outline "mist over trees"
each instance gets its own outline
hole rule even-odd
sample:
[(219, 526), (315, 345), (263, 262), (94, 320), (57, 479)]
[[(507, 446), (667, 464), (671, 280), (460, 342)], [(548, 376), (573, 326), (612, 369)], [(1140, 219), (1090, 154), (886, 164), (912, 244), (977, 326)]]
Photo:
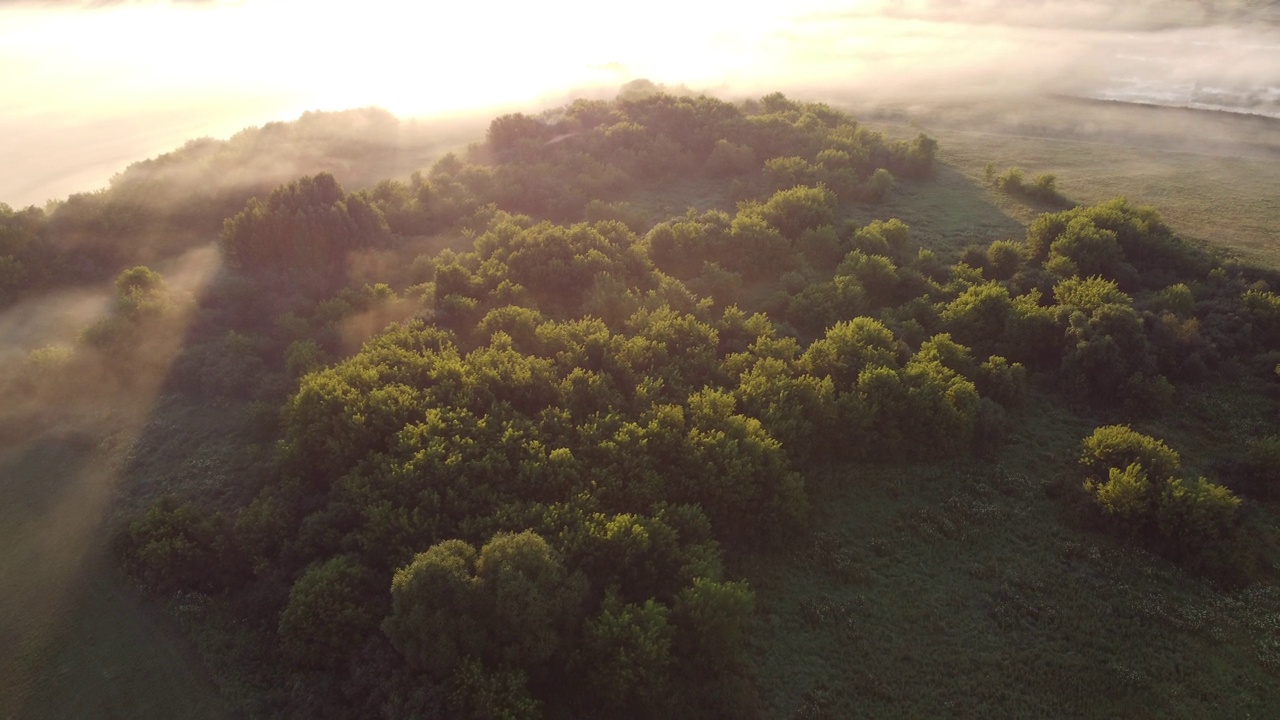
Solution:
[[(121, 527), (114, 546), (127, 573), (159, 597), (199, 594), (213, 624), (236, 628), (225, 649), (247, 714), (266, 717), (752, 717), (760, 714), (750, 659), (758, 596), (743, 576), (744, 559), (795, 548), (814, 515), (812, 479), (826, 470), (999, 461), (1017, 412), (1034, 397), (1092, 417), (1120, 418), (1084, 439), (1071, 489), (1103, 531), (1208, 573), (1247, 574), (1258, 557), (1242, 530), (1247, 503), (1230, 487), (1185, 470), (1177, 452), (1131, 426), (1167, 414), (1187, 387), (1225, 377), (1274, 375), (1280, 318), (1274, 273), (1230, 265), (1178, 236), (1155, 211), (1120, 199), (1038, 215), (1024, 234), (942, 256), (900, 219), (853, 221), (852, 209), (877, 209), (905, 184), (927, 190), (939, 161), (933, 139), (892, 140), (827, 106), (773, 94), (742, 104), (635, 89), (612, 102), (579, 100), (538, 116), (515, 113), (493, 119), (482, 143), (442, 157), (426, 171), (349, 190), (327, 171), (293, 177), (226, 210), (227, 195), (181, 195), (181, 182), (166, 191), (190, 218), (223, 212), (218, 248), (226, 268), (198, 299), (177, 298), (151, 267), (122, 265), (111, 316), (87, 330), (75, 352), (126, 358), (131, 339), (162, 331), (180, 307), (192, 314), (164, 391), (191, 401), (244, 408), (242, 472), (217, 489), (159, 493)], [(163, 226), (144, 189), (173, 176), (204, 178), (238, 147), (308, 133), (319, 117), (216, 145), (205, 141), (130, 169), (99, 197), (74, 198), (45, 210), (0, 207), (0, 302), (77, 278), (63, 259), (80, 233), (106, 245), (94, 263), (133, 257), (126, 238)], [(1262, 498), (1274, 475), (1274, 438), (1258, 437), (1246, 464), (1225, 474)], [(704, 189), (716, 202), (668, 214), (654, 197), (668, 187)], [(1059, 204), (1052, 177), (1026, 185), (1014, 173), (999, 188)], [(371, 138), (394, 132), (390, 118), (365, 113)]]

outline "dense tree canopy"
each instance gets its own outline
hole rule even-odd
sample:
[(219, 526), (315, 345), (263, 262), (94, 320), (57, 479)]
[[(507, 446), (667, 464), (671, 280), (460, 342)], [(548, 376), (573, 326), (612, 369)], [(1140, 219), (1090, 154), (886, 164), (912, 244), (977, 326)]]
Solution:
[[(493, 120), (483, 143), (441, 159), (427, 172), (348, 194), (329, 173), (302, 177), (250, 201), (226, 221), (221, 239), (230, 274), (201, 303), (193, 338), (169, 379), (175, 391), (251, 403), (262, 428), (253, 443), (265, 469), (242, 483), (224, 515), (202, 517), (191, 505), (162, 500), (128, 526), (119, 546), (127, 568), (154, 592), (193, 590), (218, 598), (228, 616), (245, 618), (272, 682), (292, 687), (280, 713), (303, 716), (318, 707), (370, 717), (731, 717), (751, 714), (747, 631), (757, 619), (755, 594), (738, 573), (750, 553), (794, 548), (813, 516), (811, 479), (828, 467), (998, 457), (1010, 429), (1008, 414), (1033, 395), (1088, 412), (1139, 420), (1167, 409), (1187, 384), (1223, 372), (1255, 372), (1280, 333), (1280, 303), (1271, 285), (1227, 270), (1173, 233), (1154, 211), (1118, 200), (1038, 216), (1022, 239), (972, 246), (956, 259), (898, 219), (865, 220), (901, 179), (929, 178), (937, 161), (934, 140), (891, 141), (832, 108), (775, 94), (740, 105), (635, 87), (615, 102), (580, 101), (540, 115), (508, 114)], [(1224, 486), (1182, 474), (1178, 453), (1127, 426), (1110, 424), (1085, 439), (1073, 490), (1108, 524), (1181, 558), (1236, 542), (1240, 500)], [(0, 207), (0, 288), (22, 288), (48, 223), (81, 210), (96, 222), (136, 220), (114, 195), (112, 216), (100, 197), (70, 201), (50, 218)], [(118, 277), (115, 323), (142, 333), (171, 299), (160, 275), (136, 266)], [(734, 188), (700, 207), (659, 218), (652, 199), (663, 186), (712, 181)], [(348, 281), (351, 257), (383, 252), (388, 280)], [(1267, 474), (1269, 441), (1262, 440), (1251, 473)]]

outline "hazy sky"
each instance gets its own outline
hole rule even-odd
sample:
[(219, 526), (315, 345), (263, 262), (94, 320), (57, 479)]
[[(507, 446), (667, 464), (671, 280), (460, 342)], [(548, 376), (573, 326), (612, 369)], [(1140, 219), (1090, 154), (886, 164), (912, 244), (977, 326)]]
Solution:
[(1143, 23), (1195, 22), (1201, 3), (971, 0), (795, 0), (755, 4), (662, 0), (624, 5), (588, 0), (529, 2), (416, 3), (369, 0), (358, 4), (325, 0), (244, 0), (192, 2), (64, 2), (0, 0), (0, 201), (18, 205), (98, 187), (128, 163), (172, 149), (193, 136), (226, 137), (247, 126), (294, 118), (305, 110), (379, 105), (405, 116), (509, 105), (534, 106), (571, 87), (615, 87), (639, 77), (723, 93), (832, 87), (864, 95), (1008, 92), (1028, 90), (1096, 91), (1105, 80), (1124, 84), (1148, 76), (1175, 83), (1190, 68), (1203, 69), (1212, 54), (1215, 76), (1230, 75), (1248, 83), (1280, 76), (1280, 44), (1272, 28), (1212, 28), (1189, 37), (1177, 29), (1146, 33)]

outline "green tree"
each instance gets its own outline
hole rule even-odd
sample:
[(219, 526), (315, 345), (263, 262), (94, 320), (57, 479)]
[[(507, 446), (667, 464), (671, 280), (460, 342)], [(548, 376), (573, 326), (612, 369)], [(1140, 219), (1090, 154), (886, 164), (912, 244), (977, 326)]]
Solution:
[(460, 539), (437, 543), (395, 574), (392, 584), (392, 611), (381, 627), (412, 666), (441, 677), (450, 674), (467, 657), (476, 658), (493, 667), (517, 668), (529, 673), (540, 674), (573, 627), (584, 590), (581, 579), (569, 576), (560, 559), (541, 536), (531, 531), (514, 534), (496, 534), (478, 551)]
[(276, 189), (264, 200), (253, 198), (241, 212), (226, 220), (221, 237), (222, 246), (229, 262), (243, 271), (258, 274), (277, 274), (283, 272), (313, 272), (325, 278), (339, 277), (345, 270), (349, 254), (355, 251), (384, 245), (390, 240), (390, 231), (381, 213), (362, 196), (346, 194), (331, 174), (321, 174), (300, 179)]
[(585, 709), (602, 717), (640, 718), (658, 715), (674, 700), (669, 695), (673, 665), (672, 648), (675, 630), (670, 621), (668, 608), (650, 600), (640, 604), (623, 603), (613, 594), (605, 599), (597, 614), (586, 621), (575, 665), (587, 688), (584, 699)]
[(284, 653), (298, 666), (331, 669), (343, 663), (378, 626), (379, 621), (386, 612), (376, 577), (353, 556), (344, 555), (310, 566), (293, 585), (279, 622), (278, 633)]
[(522, 668), (531, 673), (538, 672), (559, 650), (578, 619), (583, 587), (581, 578), (571, 577), (557, 554), (539, 534), (525, 531), (517, 534), (505, 533), (496, 535), (482, 547), (475, 566), (479, 595), (489, 617), (485, 629), (487, 636), (485, 656), (504, 666)]
[(382, 624), (382, 630), (411, 666), (439, 677), (447, 676), (467, 657), (480, 657), (486, 648), (484, 617), (475, 612), (479, 599), (473, 570), (477, 553), (474, 547), (461, 540), (448, 540), (437, 544), (415, 557), (410, 564), (396, 572), (391, 585), (392, 611)]
[(142, 517), (130, 523), (121, 535), (116, 538), (116, 549), (127, 571), (146, 589), (161, 594), (184, 590), (211, 592), (225, 588), (243, 578), (245, 570), (225, 519), (220, 515), (202, 512), (190, 503), (179, 504), (174, 498), (166, 496), (152, 505)]
[(539, 720), (542, 716), (542, 704), (532, 696), (528, 687), (527, 673), (517, 669), (504, 668), (490, 669), (477, 659), (468, 657), (463, 660), (446, 684), (448, 717), (464, 720)]
[(852, 320), (838, 323), (830, 327), (823, 338), (814, 342), (805, 352), (801, 359), (801, 368), (817, 378), (830, 377), (838, 391), (843, 391), (855, 385), (864, 369), (875, 366), (896, 367), (898, 352), (897, 340), (891, 331), (880, 322), (867, 317), (859, 317)]
[(760, 208), (760, 214), (763, 219), (778, 230), (786, 237), (793, 240), (799, 238), (804, 231), (831, 224), (834, 219), (836, 203), (835, 195), (824, 186), (810, 187), (802, 185), (779, 191), (769, 198)]

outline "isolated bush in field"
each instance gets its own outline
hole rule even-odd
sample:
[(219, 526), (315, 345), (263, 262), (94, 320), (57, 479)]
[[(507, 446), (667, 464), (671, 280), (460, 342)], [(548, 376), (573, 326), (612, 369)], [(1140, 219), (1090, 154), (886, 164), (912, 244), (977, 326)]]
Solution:
[(1063, 203), (1065, 199), (1056, 187), (1056, 176), (1049, 173), (1039, 174), (1028, 183), (1022, 168), (1011, 167), (999, 176), (995, 175), (995, 165), (989, 162), (985, 169), (986, 180), (1000, 190), (1010, 195), (1020, 196), (1041, 203)]
[(1061, 200), (1062, 196), (1056, 186), (1056, 176), (1049, 173), (1043, 173), (1035, 177), (1030, 186), (1024, 192), (1032, 198), (1042, 202), (1052, 202)]
[(75, 357), (75, 350), (72, 346), (58, 344), (41, 347), (30, 351), (26, 357), (24, 370), (26, 375), (32, 379), (54, 376), (63, 369), (71, 365)]
[(147, 321), (161, 318), (172, 313), (178, 306), (176, 299), (159, 273), (145, 266), (136, 266), (121, 272), (115, 282), (115, 296), (109, 313), (92, 324), (83, 331), (80, 338), (82, 342), (101, 350), (127, 348), (137, 337), (137, 331)]
[(1159, 440), (1135, 431), (1127, 425), (1111, 425), (1097, 428), (1083, 441), (1080, 462), (1092, 477), (1105, 478), (1110, 469), (1124, 469), (1135, 463), (1151, 477), (1163, 478), (1175, 476), (1180, 468), (1179, 454)]
[(1098, 427), (1083, 443), (1080, 461), (1089, 472), (1084, 487), (1100, 510), (1117, 525), (1150, 536), (1175, 554), (1212, 553), (1231, 538), (1237, 525), (1240, 500), (1227, 488), (1204, 479), (1179, 477), (1179, 455), (1161, 441), (1121, 425)]
[(993, 182), (997, 188), (1010, 193), (1016, 193), (1022, 190), (1025, 185), (1025, 176), (1024, 172), (1021, 168), (1013, 167), (1009, 167), (1005, 172), (994, 178)]

